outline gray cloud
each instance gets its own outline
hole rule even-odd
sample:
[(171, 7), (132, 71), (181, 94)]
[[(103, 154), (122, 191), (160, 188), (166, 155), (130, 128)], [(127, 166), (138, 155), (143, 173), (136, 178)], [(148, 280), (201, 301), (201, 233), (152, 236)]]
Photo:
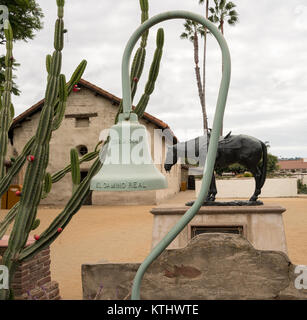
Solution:
[[(283, 157), (298, 156), (307, 157), (307, 62), (307, 26), (307, 5), (304, 0), (283, 1), (273, 0), (269, 1), (261, 0), (256, 1), (236, 0), (237, 8), (240, 15), (240, 22), (236, 27), (225, 27), (225, 36), (231, 52), (232, 62), (232, 78), (225, 115), (224, 132), (230, 131), (252, 135), (270, 143), (272, 153)], [(88, 66), (84, 78), (116, 95), (121, 96), (121, 57), (128, 38), (139, 24), (140, 16), (138, 0), (90, 0), (86, 1), (75, 0), (66, 2), (65, 17), (65, 26), (69, 30), (65, 40), (63, 71), (68, 78), (78, 63), (84, 58), (88, 60)], [(149, 105), (147, 111), (167, 122), (180, 140), (187, 140), (201, 134), (202, 119), (193, 66), (193, 49), (191, 43), (178, 39), (182, 29), (182, 21), (171, 21), (161, 24), (165, 30), (165, 46), (160, 75)], [(14, 99), (17, 115), (43, 97), (46, 83), (45, 56), (52, 51), (52, 39), (54, 22), (56, 15), (55, 1), (39, 1), (45, 15), (45, 27), (30, 43), (15, 43), (14, 56), (22, 64), (17, 74), (17, 82), (22, 92), (22, 96)], [(207, 99), (209, 122), (211, 127), (221, 74), (221, 55), (215, 40), (210, 38), (208, 42), (207, 91)], [(197, 5), (198, 1), (172, 0), (150, 0), (150, 15), (165, 11), (177, 9), (202, 13), (205, 7)], [(135, 101), (139, 98), (146, 80), (149, 66), (154, 49), (156, 26), (152, 30), (150, 34), (146, 67)]]

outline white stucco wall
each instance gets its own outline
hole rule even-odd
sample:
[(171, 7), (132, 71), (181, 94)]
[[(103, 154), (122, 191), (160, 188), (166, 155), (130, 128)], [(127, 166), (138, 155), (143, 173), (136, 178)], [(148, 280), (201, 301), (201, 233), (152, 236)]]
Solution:
[[(222, 198), (250, 198), (254, 191), (255, 187), (255, 183), (253, 178), (242, 178), (238, 179), (216, 180), (217, 190), (217, 197)], [(275, 178), (273, 179), (267, 179), (262, 189), (260, 197), (286, 197), (297, 196), (297, 178)], [(201, 180), (196, 180), (196, 196), (198, 195), (200, 188), (201, 184)]]
[[(95, 113), (99, 116), (89, 117), (89, 127), (75, 127), (75, 118), (64, 118), (63, 122), (60, 128), (53, 133), (50, 143), (50, 156), (47, 171), (52, 174), (66, 167), (70, 162), (70, 149), (84, 144), (87, 147), (89, 152), (94, 150), (99, 138), (100, 132), (104, 129), (108, 129), (113, 125), (116, 114), (118, 110), (118, 106), (111, 103), (108, 99), (97, 95), (92, 91), (83, 87), (82, 90), (69, 96), (65, 115)], [(171, 175), (167, 175), (161, 165), (157, 165), (158, 169), (167, 176), (169, 184), (169, 188), (162, 193), (160, 191), (130, 192), (103, 193), (100, 195), (93, 194), (93, 204), (101, 205), (106, 204), (110, 205), (115, 204), (155, 204), (161, 199), (174, 194), (179, 191), (181, 174), (177, 164)], [(14, 128), (14, 145), (9, 147), (9, 153), (12, 154), (14, 148), (20, 153), (27, 141), (35, 134), (39, 119), (40, 111), (32, 116), (26, 121), (22, 122), (20, 127)], [(54, 184), (50, 193), (46, 199), (42, 200), (41, 204), (56, 205), (65, 205), (71, 196), (72, 192), (71, 174), (69, 173), (60, 181)], [(151, 152), (153, 157), (154, 151), (154, 143), (153, 132), (157, 127), (152, 123), (141, 119), (140, 122), (146, 127), (151, 138)], [(91, 167), (93, 161), (81, 164), (81, 170), (86, 171)], [(19, 175), (19, 183), (23, 185), (24, 168)], [(164, 155), (163, 153), (159, 156), (163, 159)], [(158, 145), (165, 142), (156, 142)]]

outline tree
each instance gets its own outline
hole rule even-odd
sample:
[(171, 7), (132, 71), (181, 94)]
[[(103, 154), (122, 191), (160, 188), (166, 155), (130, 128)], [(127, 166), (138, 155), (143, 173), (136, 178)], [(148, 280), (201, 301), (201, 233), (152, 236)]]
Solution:
[[(238, 23), (239, 20), (237, 11), (234, 9), (236, 6), (233, 2), (225, 0), (214, 0), (215, 6), (209, 8), (211, 15), (208, 19), (212, 22), (218, 24), (218, 27), (223, 35), (224, 35), (224, 25), (225, 21), (231, 26), (233, 26)], [(223, 127), (222, 125), (221, 132), (221, 137), (223, 134)], [(222, 66), (222, 71), (223, 69), (223, 64)]]
[[(181, 34), (180, 38), (189, 40), (193, 43), (194, 51), (194, 56), (195, 72), (200, 102), (202, 108), (203, 122), (203, 127), (204, 131), (208, 131), (208, 122), (206, 106), (206, 97), (205, 93), (206, 77), (206, 62), (207, 40), (207, 35), (209, 32), (205, 27), (190, 20), (186, 20), (184, 24), (185, 31)], [(205, 17), (214, 23), (219, 23), (218, 27), (224, 36), (224, 24), (226, 20), (229, 25), (235, 25), (238, 21), (238, 13), (233, 9), (237, 6), (232, 2), (228, 2), (225, 0), (214, 0), (215, 7), (209, 7), (209, 0), (199, 0), (199, 4), (205, 4)], [(203, 74), (201, 79), (199, 63), (199, 36), (203, 37), (204, 41), (203, 64)], [(211, 14), (209, 17), (209, 10)]]
[(273, 155), (269, 153), (268, 152), (267, 165), (267, 171), (268, 173), (272, 173), (279, 169), (278, 162), (278, 157)]
[[(205, 133), (208, 129), (208, 123), (206, 105), (205, 92), (206, 70), (206, 57), (207, 35), (208, 31), (205, 27), (190, 20), (186, 20), (184, 24), (185, 31), (180, 35), (181, 39), (186, 39), (190, 40), (193, 44), (194, 50), (194, 56), (195, 72), (198, 90), (200, 102), (202, 108), (203, 122), (203, 128)], [(199, 62), (199, 42), (198, 35), (204, 38), (204, 43), (203, 66), (203, 76), (201, 80)], [(199, 4), (203, 4), (206, 3), (205, 10), (205, 17), (208, 18), (209, 0), (199, 0)]]
[[(243, 166), (243, 165), (236, 163), (235, 163), (223, 168), (217, 168), (216, 171), (218, 175), (222, 175), (223, 172), (232, 172), (236, 174), (242, 174), (246, 171), (246, 167)], [(273, 173), (279, 169), (278, 162), (278, 157), (268, 153), (267, 158), (267, 173)], [(260, 167), (262, 167), (262, 159), (258, 165)]]
[(221, 32), (224, 36), (224, 26), (225, 20), (229, 25), (234, 26), (239, 20), (237, 11), (234, 9), (236, 6), (233, 2), (225, 0), (214, 0), (215, 6), (216, 7), (210, 7), (209, 10), (211, 14), (209, 18), (210, 21), (214, 23), (218, 23), (218, 27), (221, 31)]
[[(9, 15), (9, 19), (14, 35), (13, 41), (21, 40), (26, 41), (33, 39), (36, 31), (42, 29), (43, 25), (41, 20), (44, 16), (40, 7), (35, 0), (0, 0), (0, 5), (4, 5), (8, 7)], [(3, 92), (4, 75), (5, 65), (4, 60), (4, 56), (0, 56), (0, 91)], [(6, 41), (5, 38), (4, 31), (3, 28), (0, 32), (0, 44), (4, 45)], [(17, 95), (21, 94), (18, 88), (13, 81), (13, 94)], [(15, 60), (13, 65), (16, 69), (19, 65)]]

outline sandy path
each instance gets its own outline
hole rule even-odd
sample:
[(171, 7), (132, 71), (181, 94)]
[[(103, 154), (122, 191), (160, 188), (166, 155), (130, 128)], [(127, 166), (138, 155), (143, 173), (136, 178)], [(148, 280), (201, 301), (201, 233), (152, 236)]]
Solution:
[[(75, 216), (62, 234), (51, 246), (52, 265), (51, 266), (52, 278), (59, 282), (62, 299), (82, 299), (81, 272), (81, 263), (94, 263), (104, 260), (115, 262), (140, 262), (146, 257), (150, 250), (153, 218), (149, 212), (153, 206), (124, 206), (98, 207), (84, 206)], [(289, 255), (293, 263), (307, 265), (307, 197), (302, 198), (292, 198), (262, 199), (265, 204), (278, 204), (288, 209), (284, 214), (284, 219)], [(38, 215), (41, 220), (41, 225), (34, 233), (38, 234), (48, 226), (61, 209), (52, 209), (40, 208)], [(185, 192), (168, 202), (183, 203), (187, 200), (191, 200), (192, 193)], [(5, 212), (0, 212), (0, 219), (4, 216)]]

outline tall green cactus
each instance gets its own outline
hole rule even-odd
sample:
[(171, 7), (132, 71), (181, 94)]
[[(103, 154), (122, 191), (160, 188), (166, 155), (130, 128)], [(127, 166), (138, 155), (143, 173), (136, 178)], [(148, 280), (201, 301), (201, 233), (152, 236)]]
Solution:
[[(36, 134), (29, 142), (26, 149), (27, 153), (31, 151), (31, 160), (28, 164), (25, 175), (21, 198), (18, 204), (14, 206), (8, 216), (15, 215), (15, 222), (9, 240), (8, 247), (3, 256), (3, 263), (10, 269), (10, 277), (12, 280), (16, 267), (20, 261), (19, 257), (26, 244), (30, 231), (37, 227), (39, 223), (36, 217), (37, 207), (43, 195), (49, 192), (51, 188), (50, 181), (50, 177), (46, 172), (49, 159), (49, 144), (51, 137), (52, 131), (56, 130), (61, 124), (65, 110), (68, 91), (72, 89), (73, 82), (66, 84), (65, 76), (60, 74), (62, 61), (62, 57), (64, 26), (63, 16), (64, 12), (64, 0), (57, 0), (58, 12), (58, 19), (56, 20), (54, 38), (54, 51), (51, 57), (47, 56), (46, 63), (48, 74), (48, 78), (44, 106), (42, 110)], [(11, 108), (10, 94), (12, 73), (11, 69), (12, 61), (12, 46), (11, 41), (7, 41), (6, 78), (5, 90), (3, 96), (3, 107), (1, 110), (4, 114), (3, 119), (7, 121), (1, 125), (1, 137), (6, 137), (12, 117), (9, 113), (9, 108)], [(83, 63), (79, 70), (74, 73), (73, 77), (84, 71), (85, 63)], [(13, 38), (12, 30), (9, 28), (6, 36), (8, 40)], [(8, 298), (8, 293), (1, 289), (0, 298)], [(17, 161), (19, 167), (27, 154), (23, 154)], [(5, 160), (6, 150), (1, 150), (1, 157)], [(5, 141), (7, 146), (7, 140), (3, 140)]]
[(8, 137), (8, 131), (12, 120), (14, 115), (13, 110), (14, 110), (11, 101), (12, 79), (13, 55), (12, 51), (13, 49), (13, 31), (7, 19), (5, 25), (4, 31), (6, 40), (6, 51), (5, 64), (6, 68), (5, 73), (5, 79), (3, 95), (0, 100), (0, 155), (0, 178), (4, 177), (5, 171), (5, 158), (7, 153)]

